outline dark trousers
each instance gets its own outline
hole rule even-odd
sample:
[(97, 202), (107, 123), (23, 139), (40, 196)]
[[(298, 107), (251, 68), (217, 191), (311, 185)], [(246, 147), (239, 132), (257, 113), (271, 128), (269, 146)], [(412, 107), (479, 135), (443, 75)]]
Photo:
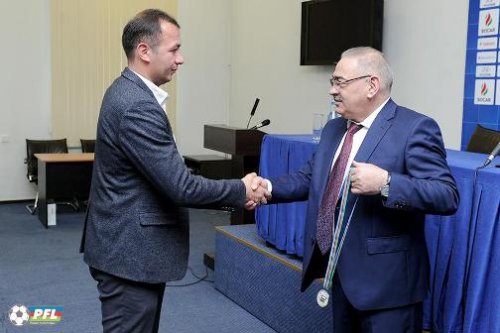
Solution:
[(101, 304), (103, 333), (136, 332), (141, 333), (158, 332), (162, 304), (165, 287), (165, 283), (153, 284), (136, 282), (114, 276), (96, 269), (89, 267), (90, 272), (92, 276), (97, 282), (97, 287)]
[(423, 307), (422, 302), (417, 303), (401, 307), (379, 310), (361, 311), (354, 308), (350, 303), (345, 295), (337, 275), (335, 274), (332, 286), (331, 296), (333, 308), (333, 332), (338, 333), (422, 333)]

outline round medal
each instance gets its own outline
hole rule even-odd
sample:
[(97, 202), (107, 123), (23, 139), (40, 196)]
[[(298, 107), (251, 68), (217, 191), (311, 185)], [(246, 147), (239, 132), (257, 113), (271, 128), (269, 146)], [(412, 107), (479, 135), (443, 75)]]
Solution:
[(317, 294), (317, 299), (316, 297), (317, 303), (318, 305), (323, 308), (327, 306), (328, 304), (329, 298), (329, 294), (325, 289), (321, 289)]

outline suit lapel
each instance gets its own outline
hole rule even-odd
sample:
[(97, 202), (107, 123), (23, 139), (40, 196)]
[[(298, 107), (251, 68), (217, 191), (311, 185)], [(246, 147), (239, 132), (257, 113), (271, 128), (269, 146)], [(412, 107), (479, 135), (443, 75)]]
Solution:
[(376, 117), (364, 139), (355, 157), (355, 161), (360, 162), (367, 162), (375, 149), (391, 125), (390, 121), (394, 116), (397, 105), (390, 98), (389, 100), (380, 112), (378, 116)]
[(150, 88), (146, 85), (142, 79), (131, 70), (127, 67), (123, 70), (122, 75), (123, 77), (133, 82), (138, 85), (141, 89), (148, 93), (155, 102), (156, 105), (158, 105), (158, 110), (167, 123), (167, 129), (170, 133), (173, 132), (165, 110), (158, 104), (156, 99), (153, 93)]
[(155, 97), (153, 93), (141, 79), (140, 77), (136, 75), (133, 71), (127, 67), (123, 70), (122, 75), (123, 77), (133, 82), (138, 85), (138, 86), (149, 94), (156, 101)]
[[(390, 99), (383, 108), (372, 124), (355, 157), (355, 161), (366, 163), (391, 125), (391, 119), (394, 117), (397, 105)], [(358, 196), (349, 192), (348, 201), (346, 205), (346, 213), (345, 218), (347, 219), (351, 213), (355, 202)]]

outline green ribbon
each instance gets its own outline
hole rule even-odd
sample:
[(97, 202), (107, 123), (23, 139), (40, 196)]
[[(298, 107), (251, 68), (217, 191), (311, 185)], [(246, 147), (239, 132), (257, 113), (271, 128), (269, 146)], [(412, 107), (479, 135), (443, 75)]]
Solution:
[(356, 200), (347, 221), (344, 217), (349, 194), (351, 187), (350, 175), (345, 179), (342, 194), (342, 199), (340, 205), (339, 213), (337, 217), (337, 222), (334, 227), (332, 245), (327, 268), (323, 284), (323, 288), (327, 291), (331, 290), (333, 278), (337, 264), (346, 235), (351, 222), (352, 215), (358, 201), (359, 197)]

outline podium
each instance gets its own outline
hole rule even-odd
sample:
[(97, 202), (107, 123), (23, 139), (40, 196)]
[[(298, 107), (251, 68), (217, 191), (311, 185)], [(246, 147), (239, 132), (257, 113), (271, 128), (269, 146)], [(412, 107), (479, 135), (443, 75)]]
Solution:
[[(260, 153), (262, 140), (265, 133), (258, 130), (241, 129), (225, 125), (204, 125), (204, 148), (205, 148), (232, 155), (231, 164), (231, 178), (241, 178), (248, 173), (253, 172), (258, 172), (259, 168)], [(248, 224), (255, 223), (254, 212), (244, 211), (236, 211), (231, 214), (231, 224)]]

